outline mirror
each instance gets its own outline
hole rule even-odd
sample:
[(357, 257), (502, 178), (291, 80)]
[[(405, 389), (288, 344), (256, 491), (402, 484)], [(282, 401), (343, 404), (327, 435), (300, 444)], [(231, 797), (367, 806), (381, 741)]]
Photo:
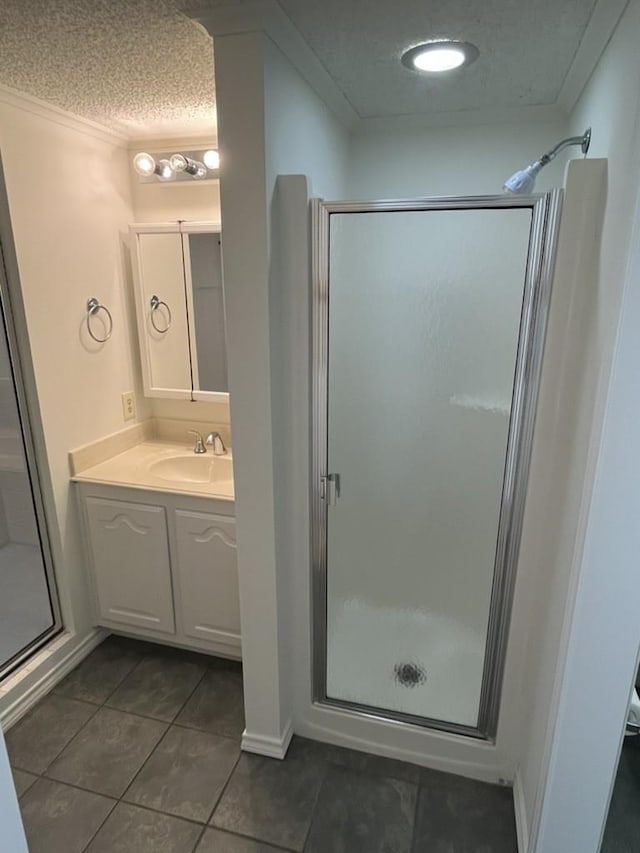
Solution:
[(209, 222), (176, 222), (130, 226), (138, 334), (145, 396), (199, 400), (225, 400), (228, 395), (223, 283), (220, 224)]

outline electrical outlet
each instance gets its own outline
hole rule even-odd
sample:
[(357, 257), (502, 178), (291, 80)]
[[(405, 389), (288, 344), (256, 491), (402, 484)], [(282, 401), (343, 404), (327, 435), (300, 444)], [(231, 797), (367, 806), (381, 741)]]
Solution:
[(135, 396), (133, 391), (129, 391), (122, 394), (122, 403), (124, 420), (127, 421), (135, 419), (136, 415)]

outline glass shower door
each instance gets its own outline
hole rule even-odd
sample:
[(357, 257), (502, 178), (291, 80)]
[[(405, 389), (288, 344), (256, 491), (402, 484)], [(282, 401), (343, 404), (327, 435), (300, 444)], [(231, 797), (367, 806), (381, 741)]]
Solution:
[(506, 546), (503, 500), (513, 400), (523, 392), (517, 376), (521, 332), (533, 294), (527, 291), (527, 267), (532, 226), (532, 205), (514, 208), (470, 209), (332, 211), (327, 221), (328, 239), (326, 342), (326, 473), (321, 479), (324, 563), (322, 582), (324, 631), (320, 699), (411, 721), (428, 721), (472, 733), (480, 728), (483, 689), (488, 667), (488, 637), (502, 546)]
[(9, 333), (0, 313), (0, 679), (27, 655), (31, 649), (57, 629), (56, 608), (47, 538), (37, 506), (39, 499), (26, 417), (26, 408), (19, 405), (21, 390), (19, 371), (9, 352)]

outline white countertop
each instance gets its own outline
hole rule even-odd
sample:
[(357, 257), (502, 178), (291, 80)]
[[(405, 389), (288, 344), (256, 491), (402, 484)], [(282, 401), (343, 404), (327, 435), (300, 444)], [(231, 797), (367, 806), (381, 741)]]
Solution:
[[(104, 461), (78, 472), (71, 480), (78, 482), (84, 482), (140, 488), (148, 490), (175, 493), (214, 498), (227, 501), (233, 501), (235, 497), (231, 454), (217, 457), (211, 453), (199, 455), (193, 453), (193, 445), (189, 443), (177, 443), (157, 439), (143, 442)], [(179, 466), (181, 458), (188, 461), (198, 456), (210, 471), (210, 481), (195, 480), (160, 476), (153, 470), (154, 463), (164, 460), (176, 459)]]

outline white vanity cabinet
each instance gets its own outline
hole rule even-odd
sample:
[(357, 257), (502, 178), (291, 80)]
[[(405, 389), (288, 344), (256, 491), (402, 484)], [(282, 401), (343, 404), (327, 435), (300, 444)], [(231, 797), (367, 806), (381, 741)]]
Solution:
[(126, 501), (87, 496), (85, 504), (88, 538), (91, 552), (99, 616), (102, 621), (119, 623), (171, 634), (175, 633), (175, 625), (165, 507), (131, 503)]
[(178, 509), (175, 514), (177, 562), (177, 579), (179, 583), (182, 606), (183, 628), (185, 634), (196, 639), (233, 642), (238, 637), (240, 620), (235, 537), (235, 519), (222, 516)]
[(96, 624), (118, 631), (233, 657), (240, 657), (241, 640), (235, 533), (234, 505), (231, 501), (93, 483), (77, 482), (76, 486), (83, 520), (87, 557), (94, 596)]

